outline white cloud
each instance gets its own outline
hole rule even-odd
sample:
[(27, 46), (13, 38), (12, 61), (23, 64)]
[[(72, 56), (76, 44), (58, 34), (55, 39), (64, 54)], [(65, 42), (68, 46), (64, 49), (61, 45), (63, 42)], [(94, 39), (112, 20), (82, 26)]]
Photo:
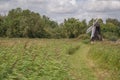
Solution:
[(0, 0), (0, 14), (4, 14), (8, 13), (9, 10), (17, 7), (21, 7), (23, 9), (29, 9), (33, 11), (37, 12), (43, 15), (47, 15), (48, 16), (54, 20), (61, 22), (66, 18), (73, 17), (81, 19), (89, 19), (98, 17), (106, 19), (105, 18), (111, 17), (116, 18), (120, 20), (120, 15), (119, 17), (120, 11), (120, 0)]
[(76, 5), (76, 0), (70, 0), (70, 2), (72, 5)]
[(50, 0), (50, 2), (47, 7), (47, 10), (53, 13), (69, 13), (73, 12), (77, 9), (77, 5), (76, 0)]
[(90, 0), (92, 1), (89, 0), (87, 1), (86, 2), (84, 6), (84, 10), (85, 9), (89, 11), (95, 11), (93, 12), (98, 11), (107, 11), (120, 10), (120, 1), (118, 0)]

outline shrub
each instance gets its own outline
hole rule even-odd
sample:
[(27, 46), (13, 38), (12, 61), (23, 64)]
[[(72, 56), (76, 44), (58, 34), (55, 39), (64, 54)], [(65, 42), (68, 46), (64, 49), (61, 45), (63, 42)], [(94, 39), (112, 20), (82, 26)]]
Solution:
[(79, 39), (85, 40), (90, 38), (89, 35), (85, 34), (82, 34), (78, 36), (78, 40)]
[(111, 41), (117, 41), (118, 39), (118, 37), (116, 36), (112, 36), (109, 38), (107, 38)]
[(103, 37), (111, 41), (117, 41), (118, 39), (117, 35), (111, 32), (107, 32), (103, 34)]
[(67, 53), (70, 55), (75, 53), (80, 47), (79, 44), (78, 46), (72, 47), (72, 46), (69, 48)]

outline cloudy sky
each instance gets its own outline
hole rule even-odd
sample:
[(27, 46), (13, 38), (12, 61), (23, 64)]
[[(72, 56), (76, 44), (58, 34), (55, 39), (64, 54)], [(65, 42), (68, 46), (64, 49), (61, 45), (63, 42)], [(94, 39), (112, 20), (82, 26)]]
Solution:
[(51, 18), (51, 19), (59, 22), (63, 22), (64, 18), (67, 18), (74, 17), (81, 20), (84, 19), (90, 20), (92, 18), (100, 18), (105, 19), (109, 17), (112, 18), (116, 18), (120, 20), (120, 0), (0, 0), (0, 14), (7, 14), (9, 10), (14, 8), (21, 7), (23, 9), (30, 9), (32, 11), (40, 13), (42, 15), (46, 15)]

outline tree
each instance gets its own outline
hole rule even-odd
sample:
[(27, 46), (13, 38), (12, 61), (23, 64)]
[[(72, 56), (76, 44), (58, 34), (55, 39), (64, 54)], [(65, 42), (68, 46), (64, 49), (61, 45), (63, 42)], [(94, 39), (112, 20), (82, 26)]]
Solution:
[(5, 24), (5, 16), (1, 16), (0, 14), (0, 37), (5, 37), (6, 30), (7, 28), (6, 29), (4, 22)]
[(63, 25), (64, 33), (67, 38), (73, 38), (77, 37), (84, 32), (84, 29), (86, 25), (86, 22), (85, 21), (81, 22), (77, 19), (73, 18), (69, 18), (67, 21), (65, 18)]
[(107, 20), (106, 18), (106, 23), (111, 23), (117, 26), (120, 26), (120, 22), (116, 19), (108, 18)]
[(117, 37), (117, 33), (118, 35), (117, 30), (117, 26), (115, 25), (111, 22), (105, 22), (107, 23), (103, 25), (102, 28), (102, 32), (104, 37), (110, 39), (112, 37)]
[[(93, 21), (96, 19), (91, 19), (88, 24), (88, 26), (85, 19), (81, 21), (79, 19), (71, 18), (65, 19), (64, 22), (59, 25), (58, 24), (57, 22), (52, 20), (48, 17), (45, 15), (42, 16), (38, 13), (33, 12), (27, 9), (25, 10), (20, 9), (22, 8), (17, 8), (9, 11), (8, 15), (4, 16), (0, 15), (0, 37), (21, 37), (38, 38), (75, 38), (82, 34), (85, 34), (86, 30), (89, 26), (93, 25)], [(115, 36), (119, 36), (120, 38), (120, 22), (116, 19), (108, 18), (106, 21), (106, 25), (105, 22), (104, 24), (102, 19), (98, 19), (100, 20), (98, 21), (100, 24), (102, 29), (102, 33), (106, 35), (106, 34), (108, 35), (113, 34)], [(111, 34), (108, 34), (109, 33)]]

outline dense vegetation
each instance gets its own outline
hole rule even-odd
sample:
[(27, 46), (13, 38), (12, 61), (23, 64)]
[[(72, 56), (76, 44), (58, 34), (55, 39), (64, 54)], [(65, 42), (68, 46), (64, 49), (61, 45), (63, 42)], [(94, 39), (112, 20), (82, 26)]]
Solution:
[[(81, 21), (78, 19), (73, 18), (65, 19), (63, 23), (59, 24), (57, 22), (53, 21), (48, 17), (47, 16), (36, 13), (29, 10), (22, 10), (21, 8), (17, 8), (9, 11), (8, 15), (2, 16), (4, 15), (0, 15), (0, 37), (4, 37), (0, 39), (0, 80), (120, 80), (120, 47), (119, 43), (115, 42), (111, 42), (105, 41), (100, 43), (96, 41), (96, 44), (90, 45), (89, 42), (89, 36), (85, 34), (88, 27), (92, 25), (94, 19), (92, 19), (87, 23), (85, 19)], [(120, 22), (116, 19), (108, 18), (104, 24), (102, 19), (99, 19), (99, 24), (100, 22), (102, 34), (104, 38), (114, 41), (120, 38)], [(40, 38), (76, 38), (74, 39), (38, 39)], [(35, 39), (26, 39), (28, 38), (37, 38)]]
[(100, 43), (95, 44), (97, 45), (92, 45), (89, 51), (88, 57), (92, 58), (93, 59), (96, 64), (97, 62), (97, 64), (100, 68), (105, 69), (107, 73), (109, 73), (111, 80), (119, 80), (120, 78), (120, 48), (119, 50), (120, 46), (119, 44), (115, 44), (110, 42), (103, 42), (102, 44)]
[(70, 42), (72, 41), (68, 40), (52, 40), (40, 39), (42, 40), (36, 39), (0, 39), (0, 75), (0, 80), (70, 80), (72, 79), (69, 73), (69, 68), (70, 68), (67, 62), (67, 59), (68, 57), (66, 53), (68, 53), (69, 48), (71, 48), (71, 46), (76, 46), (76, 44), (74, 41), (71, 45)]
[[(81, 34), (85, 34), (87, 28), (92, 25), (94, 19), (91, 19), (87, 24), (86, 20), (83, 20), (81, 21), (78, 19), (73, 18), (65, 19), (63, 23), (59, 24), (56, 22), (52, 20), (48, 17), (44, 15), (41, 15), (37, 13), (33, 12), (29, 10), (22, 10), (21, 8), (17, 8), (9, 11), (8, 15), (2, 16), (1, 14), (0, 19), (0, 37), (8, 37), (12, 38), (19, 37), (39, 38), (75, 38), (81, 35)], [(116, 19), (108, 18), (107, 20), (106, 18), (106, 23), (103, 23), (103, 21), (101, 18), (99, 21), (101, 25), (102, 33), (103, 37), (110, 39), (115, 39), (119, 37), (120, 37), (120, 21), (119, 21)]]
[(9, 39), (4, 38), (0, 39), (0, 80), (119, 80), (120, 78), (120, 53), (119, 55), (120, 49), (120, 45), (109, 42), (97, 43), (93, 45), (81, 43), (80, 40), (72, 39), (33, 39), (21, 38), (23, 39), (17, 38), (15, 38)]

